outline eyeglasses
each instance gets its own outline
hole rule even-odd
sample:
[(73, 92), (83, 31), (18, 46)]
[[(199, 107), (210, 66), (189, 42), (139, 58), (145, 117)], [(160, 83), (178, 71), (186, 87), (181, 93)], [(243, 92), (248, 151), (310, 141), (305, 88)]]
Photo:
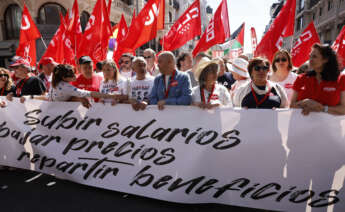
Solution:
[(153, 56), (144, 56), (144, 59), (148, 59), (153, 58)]
[(275, 62), (281, 62), (279, 61), (283, 62), (286, 62), (287, 60), (287, 58), (277, 58), (276, 57)]
[(131, 63), (129, 62), (131, 61), (124, 61), (120, 60), (119, 62), (120, 66), (122, 63), (127, 64)]
[(269, 69), (269, 67), (267, 66), (254, 66), (254, 70), (257, 71), (263, 70), (264, 71), (268, 71)]
[(0, 78), (3, 77), (8, 78), (10, 76), (7, 74), (0, 74)]

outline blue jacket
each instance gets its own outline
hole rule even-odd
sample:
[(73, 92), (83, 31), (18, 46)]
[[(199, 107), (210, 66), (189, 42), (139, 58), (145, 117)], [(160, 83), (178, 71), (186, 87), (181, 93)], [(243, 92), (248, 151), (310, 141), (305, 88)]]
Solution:
[[(150, 96), (150, 101), (149, 103), (153, 105), (157, 104), (157, 102), (161, 100), (165, 100), (167, 105), (190, 105), (191, 103), (191, 99), (192, 93), (191, 84), (189, 76), (185, 73), (176, 70), (176, 73), (173, 80), (177, 83), (173, 83), (169, 91), (168, 97), (165, 99), (165, 93), (166, 87), (163, 79), (164, 75), (159, 75), (155, 77), (154, 82), (153, 88), (152, 88)], [(171, 78), (171, 76), (168, 83), (170, 84)]]

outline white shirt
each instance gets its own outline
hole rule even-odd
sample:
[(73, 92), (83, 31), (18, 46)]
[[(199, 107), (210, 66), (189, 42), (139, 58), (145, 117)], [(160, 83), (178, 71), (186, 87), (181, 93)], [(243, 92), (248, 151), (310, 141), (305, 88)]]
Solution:
[(63, 81), (56, 86), (56, 88), (51, 87), (49, 91), (48, 96), (49, 101), (67, 101), (72, 97), (91, 97), (91, 91), (83, 90), (77, 88), (67, 82)]
[[(212, 98), (210, 100), (211, 105), (212, 104), (219, 104), (225, 106), (232, 106), (232, 104), (229, 92), (228, 92), (227, 88), (222, 85), (216, 83), (212, 96), (210, 97), (210, 92), (209, 92), (205, 89), (204, 88), (204, 93), (206, 104), (209, 98)], [(200, 92), (200, 86), (195, 86), (197, 87), (192, 88), (192, 102), (202, 102)]]
[(295, 81), (298, 75), (295, 73), (290, 71), (287, 77), (284, 81), (279, 82), (275, 82), (277, 83), (282, 87), (285, 89), (288, 99), (288, 103), (289, 102), (291, 101), (292, 93), (293, 95), (293, 90), (292, 88)]
[[(103, 81), (101, 82), (100, 89), (100, 93), (109, 94), (126, 94), (127, 92), (127, 90), (125, 80), (119, 79), (117, 82), (113, 80), (108, 80), (107, 82)], [(114, 101), (111, 99), (103, 99), (106, 103)]]
[(136, 78), (132, 78), (129, 83), (129, 87), (128, 94), (129, 98), (134, 99), (135, 99), (138, 101), (144, 101), (142, 100), (148, 101), (154, 82), (154, 77), (151, 76), (147, 74), (144, 80), (137, 80)]

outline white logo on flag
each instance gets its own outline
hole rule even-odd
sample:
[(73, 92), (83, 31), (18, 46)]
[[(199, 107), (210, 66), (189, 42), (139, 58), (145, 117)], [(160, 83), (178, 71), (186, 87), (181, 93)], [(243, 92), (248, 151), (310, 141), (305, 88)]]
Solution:
[(22, 24), (21, 29), (24, 30), (28, 30), (30, 27), (30, 23), (27, 16), (25, 15), (23, 16), (24, 22), (24, 24)]
[(151, 25), (154, 21), (155, 17), (158, 16), (158, 12), (159, 12), (156, 4), (154, 3), (152, 6), (152, 7), (149, 12), (149, 17), (146, 17), (147, 20), (148, 18), (148, 20), (144, 22), (145, 26)]
[(89, 30), (91, 27), (92, 26), (94, 25), (95, 21), (95, 16), (93, 15), (91, 15), (88, 23), (85, 29), (85, 31)]
[(206, 30), (206, 42), (208, 42), (214, 39), (215, 38), (214, 25), (214, 20), (212, 19)]

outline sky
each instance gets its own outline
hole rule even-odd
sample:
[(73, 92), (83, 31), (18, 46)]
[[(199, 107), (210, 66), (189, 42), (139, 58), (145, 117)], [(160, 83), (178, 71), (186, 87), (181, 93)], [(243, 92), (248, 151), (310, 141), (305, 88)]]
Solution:
[[(266, 26), (269, 22), (270, 18), (270, 8), (272, 4), (278, 2), (277, 0), (227, 0), (229, 13), (229, 17), (230, 29), (231, 33), (235, 31), (244, 21), (245, 23), (245, 34), (244, 53), (251, 53), (252, 50), (250, 34), (250, 28), (254, 27), (256, 31), (258, 43), (260, 42), (262, 36)], [(222, 0), (207, 0), (207, 4), (213, 8), (213, 14), (217, 8), (221, 1)]]

